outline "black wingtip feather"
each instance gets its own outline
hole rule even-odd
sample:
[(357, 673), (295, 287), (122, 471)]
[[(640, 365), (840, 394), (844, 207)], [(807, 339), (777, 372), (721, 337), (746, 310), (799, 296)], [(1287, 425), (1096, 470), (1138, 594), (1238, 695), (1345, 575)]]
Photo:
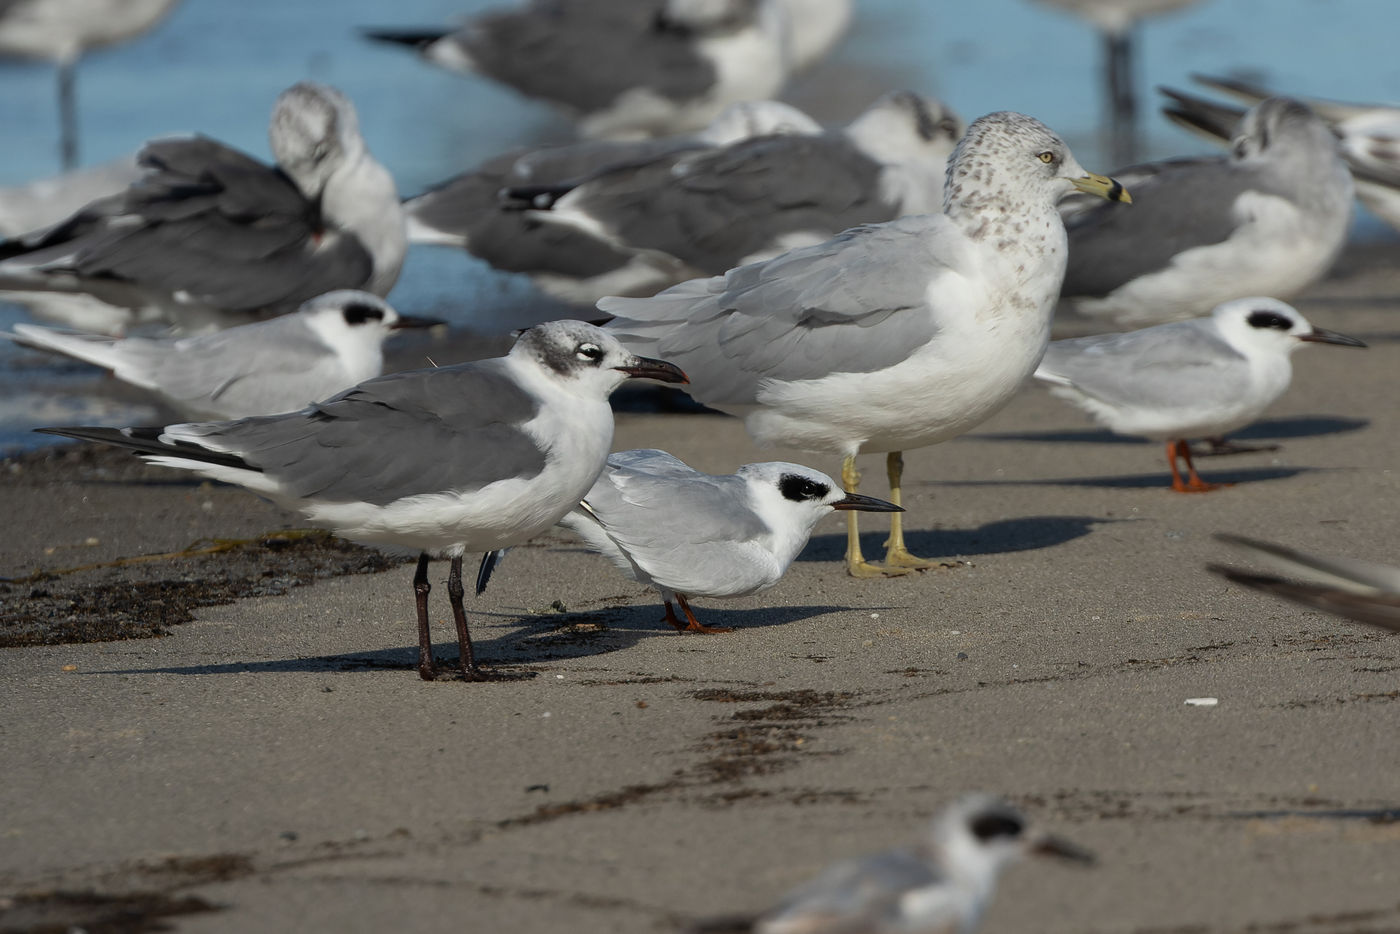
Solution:
[(370, 40), (406, 46), (421, 50), (446, 36), (448, 32), (442, 29), (420, 29), (364, 28), (360, 30), (362, 36)]
[(207, 449), (187, 442), (160, 440), (165, 430), (164, 426), (127, 428), (121, 429), (91, 426), (59, 426), (33, 429), (38, 432), (125, 448), (141, 456), (174, 456), (207, 464), (261, 472), (261, 468), (251, 465), (236, 455)]

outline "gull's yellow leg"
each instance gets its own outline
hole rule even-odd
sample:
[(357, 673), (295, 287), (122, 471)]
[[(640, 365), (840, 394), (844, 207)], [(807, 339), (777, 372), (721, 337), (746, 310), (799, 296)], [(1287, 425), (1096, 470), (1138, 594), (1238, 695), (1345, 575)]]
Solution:
[[(939, 562), (932, 561), (912, 555), (905, 545), (902, 528), (902, 512), (891, 513), (890, 535), (885, 544), (886, 550), (886, 566), (890, 568), (913, 569), (925, 569), (938, 566)], [(889, 484), (889, 502), (902, 506), (901, 488), (903, 461), (901, 452), (892, 452), (887, 455), (887, 469)]]
[[(858, 578), (871, 578), (898, 575), (908, 573), (908, 569), (881, 567), (870, 563), (865, 560), (861, 551), (858, 533), (857, 510), (847, 510), (848, 544), (846, 555), (848, 574)], [(844, 491), (848, 493), (858, 493), (860, 474), (855, 465), (855, 456), (848, 456), (843, 460), (841, 477)]]

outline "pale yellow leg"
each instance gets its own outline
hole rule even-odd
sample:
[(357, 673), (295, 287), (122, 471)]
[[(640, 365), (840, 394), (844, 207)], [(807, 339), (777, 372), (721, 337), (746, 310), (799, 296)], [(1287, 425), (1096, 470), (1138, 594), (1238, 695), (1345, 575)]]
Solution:
[[(870, 563), (865, 560), (861, 551), (858, 533), (857, 510), (847, 510), (848, 544), (846, 555), (848, 574), (858, 578), (869, 578), (900, 575), (908, 573), (909, 569), (881, 567)], [(857, 493), (860, 480), (860, 472), (856, 469), (854, 456), (848, 456), (842, 462), (842, 483), (846, 493)]]
[[(908, 551), (904, 541), (902, 526), (902, 512), (891, 513), (890, 535), (885, 544), (886, 550), (886, 566), (892, 568), (925, 569), (937, 566), (939, 563), (915, 556)], [(902, 506), (901, 488), (903, 465), (902, 452), (892, 452), (887, 455), (887, 470), (889, 485), (889, 502)]]

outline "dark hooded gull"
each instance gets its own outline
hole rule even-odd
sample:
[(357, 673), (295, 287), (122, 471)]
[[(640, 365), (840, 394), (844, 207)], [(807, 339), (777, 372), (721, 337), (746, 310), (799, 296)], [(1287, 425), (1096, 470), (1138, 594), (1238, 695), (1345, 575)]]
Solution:
[[(1065, 230), (1055, 206), (1060, 197), (1077, 189), (1117, 201), (1130, 200), (1117, 181), (1085, 172), (1059, 137), (1032, 117), (1003, 111), (980, 118), (968, 130), (948, 163), (942, 214), (912, 216), (846, 231), (830, 240), (711, 278), (685, 282), (651, 298), (605, 298), (597, 307), (617, 318), (607, 326), (628, 348), (649, 348), (672, 355), (691, 377), (690, 395), (708, 405), (740, 416), (757, 441), (841, 455), (843, 487), (857, 492), (856, 454), (885, 451), (893, 504), (899, 505), (904, 450), (949, 439), (975, 426), (1004, 406), (1029, 376), (1044, 354), (1066, 256)], [(893, 514), (884, 567), (863, 560), (853, 511), (848, 514), (848, 569), (857, 576), (901, 573), (932, 564), (910, 554), (904, 544), (899, 512)]]
[(130, 448), (149, 461), (248, 488), (349, 539), (420, 553), (414, 581), (419, 635), (418, 671), (426, 681), (438, 675), (429, 635), (427, 566), (430, 556), (451, 558), (448, 590), (460, 644), (459, 669), (468, 681), (493, 677), (475, 663), (462, 600), (461, 565), (465, 552), (504, 549), (548, 530), (580, 502), (604, 466), (613, 433), (613, 416), (607, 397), (625, 379), (636, 376), (681, 383), (685, 377), (674, 365), (633, 355), (608, 334), (586, 323), (558, 320), (525, 331), (505, 357), (383, 376), (297, 412), (235, 421), (171, 425), (153, 428), (54, 428), (46, 432)]

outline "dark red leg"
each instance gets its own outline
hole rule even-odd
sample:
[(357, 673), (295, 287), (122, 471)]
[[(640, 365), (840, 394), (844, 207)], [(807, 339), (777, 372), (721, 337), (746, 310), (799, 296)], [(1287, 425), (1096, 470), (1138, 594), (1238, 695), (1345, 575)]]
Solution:
[(712, 627), (699, 623), (692, 611), (684, 595), (677, 593), (676, 600), (685, 616), (687, 623), (683, 631), (710, 634), (732, 632), (733, 627)]
[(430, 634), (428, 610), (428, 596), (431, 589), (427, 572), (429, 557), (423, 552), (418, 561), (417, 568), (413, 581), (417, 610), (419, 645), (418, 671), (421, 679), (428, 681), (434, 680), (437, 674)]
[[(1195, 470), (1189, 446), (1185, 440), (1167, 441), (1167, 456), (1173, 479), (1172, 487), (1174, 491), (1185, 493), (1207, 492), (1229, 485), (1205, 482)], [(1187, 469), (1187, 479), (1183, 481), (1176, 463), (1178, 458), (1184, 459)]]

